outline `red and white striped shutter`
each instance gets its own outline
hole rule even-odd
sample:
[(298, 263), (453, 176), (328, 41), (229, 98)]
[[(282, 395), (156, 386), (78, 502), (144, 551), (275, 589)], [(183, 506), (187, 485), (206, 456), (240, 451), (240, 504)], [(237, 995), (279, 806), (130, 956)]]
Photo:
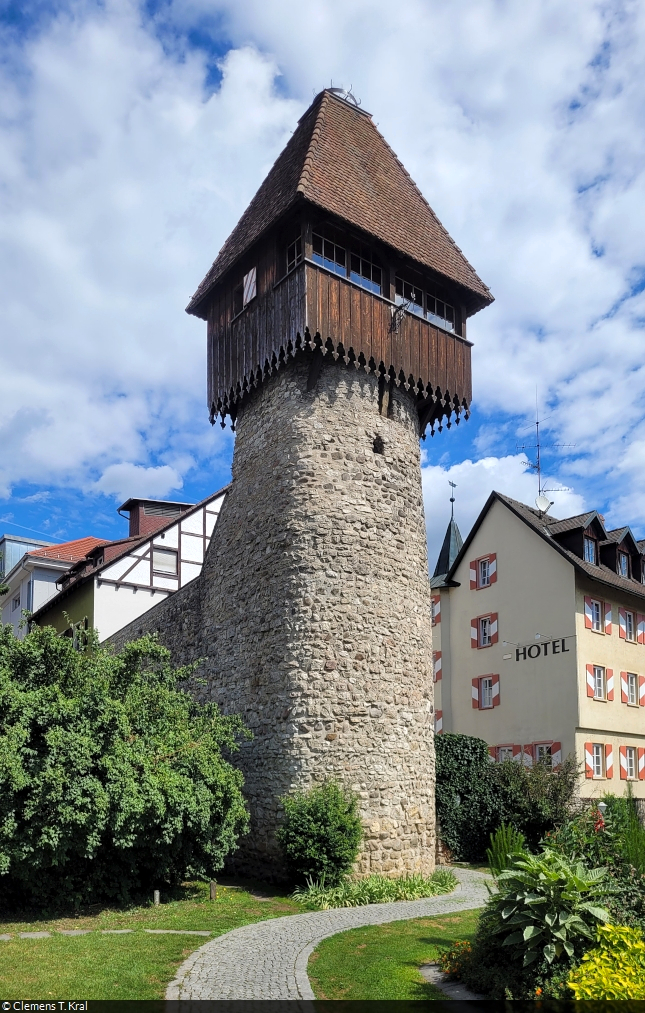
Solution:
[(529, 744), (530, 745), (523, 745), (523, 754), (522, 758), (523, 762), (526, 767), (532, 767), (534, 758), (533, 753), (533, 746)]
[(472, 688), (471, 692), (472, 700), (472, 709), (479, 709), (480, 701), (480, 682), (479, 678), (472, 678)]
[(491, 644), (496, 644), (498, 641), (498, 613), (492, 613), (490, 617), (490, 622)]
[(614, 699), (614, 675), (612, 669), (606, 668), (606, 678), (607, 700), (612, 702)]
[(590, 664), (586, 664), (586, 681), (587, 697), (593, 698), (595, 694), (594, 669), (594, 666)]
[(604, 630), (605, 634), (610, 635), (612, 634), (612, 609), (610, 603), (604, 603)]
[(621, 671), (620, 674), (621, 701), (623, 703), (629, 703), (628, 688), (627, 673)]
[(441, 622), (441, 602), (440, 595), (432, 596), (433, 621), (435, 625)]
[(435, 733), (439, 735), (442, 731), (442, 711), (438, 710), (435, 714)]
[(476, 618), (471, 620), (470, 629), (471, 644), (471, 648), (478, 649), (478, 619)]
[(512, 744), (512, 756), (514, 760), (520, 760), (522, 753), (522, 749), (521, 745), (517, 744)]
[(593, 744), (587, 741), (584, 745), (585, 773), (586, 778), (593, 778), (594, 771), (593, 764)]
[(562, 748), (560, 742), (552, 742), (551, 749), (551, 763), (553, 768), (554, 768), (560, 765), (562, 761)]
[(435, 683), (441, 680), (442, 676), (442, 660), (441, 651), (436, 651), (438, 652), (433, 652), (434, 664), (434, 681)]
[(627, 765), (626, 746), (619, 746), (620, 768), (620, 779), (626, 780), (628, 776)]
[(494, 674), (491, 676), (492, 680), (492, 699), (493, 707), (499, 706), (500, 702), (500, 678), (498, 674)]
[(639, 675), (638, 679), (639, 681), (639, 702), (641, 706), (645, 706), (645, 676)]
[(645, 615), (641, 614), (637, 614), (637, 642), (642, 645), (645, 645)]
[(626, 640), (626, 617), (624, 608), (620, 607), (618, 610), (619, 620), (619, 635), (620, 639)]
[(469, 565), (470, 589), (477, 589), (477, 561), (472, 561)]
[(497, 581), (497, 572), (496, 553), (491, 553), (489, 557), (489, 583), (492, 584)]
[(607, 779), (613, 778), (613, 746), (609, 744), (605, 744), (605, 775)]
[(645, 780), (645, 748), (638, 747), (638, 780)]
[(593, 627), (592, 612), (591, 598), (589, 596), (585, 596), (584, 601), (584, 608), (585, 628), (590, 629)]

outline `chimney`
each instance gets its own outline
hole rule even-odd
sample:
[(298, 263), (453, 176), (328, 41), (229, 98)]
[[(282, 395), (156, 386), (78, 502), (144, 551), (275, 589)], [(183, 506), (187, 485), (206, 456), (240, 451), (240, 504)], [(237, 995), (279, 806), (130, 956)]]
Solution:
[(171, 519), (179, 517), (193, 507), (193, 503), (179, 503), (172, 501), (162, 501), (131, 498), (118, 509), (118, 513), (127, 512), (129, 516), (129, 537), (144, 536), (152, 533), (168, 524)]

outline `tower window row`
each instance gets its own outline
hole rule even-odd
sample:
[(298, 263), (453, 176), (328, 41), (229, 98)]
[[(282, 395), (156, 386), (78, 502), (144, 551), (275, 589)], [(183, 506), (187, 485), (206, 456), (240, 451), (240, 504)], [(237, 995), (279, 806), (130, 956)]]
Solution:
[(322, 234), (314, 232), (312, 238), (312, 258), (314, 262), (343, 277), (349, 277), (351, 281), (376, 294), (382, 294), (382, 269), (375, 259), (370, 249), (360, 244), (356, 244), (348, 253), (346, 247)]

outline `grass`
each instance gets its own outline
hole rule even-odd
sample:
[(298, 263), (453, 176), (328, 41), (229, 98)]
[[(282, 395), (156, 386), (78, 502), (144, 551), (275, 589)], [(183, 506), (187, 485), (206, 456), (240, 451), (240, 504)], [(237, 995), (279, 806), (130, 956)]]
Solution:
[[(68, 999), (160, 999), (180, 963), (192, 952), (207, 941), (207, 937), (148, 935), (144, 929), (172, 929), (209, 930), (212, 938), (240, 926), (265, 919), (303, 912), (302, 906), (264, 884), (218, 885), (218, 896), (215, 902), (208, 900), (208, 884), (185, 884), (178, 897), (156, 907), (150, 905), (121, 910), (95, 909), (76, 916), (51, 917), (23, 915), (0, 921), (0, 934), (11, 933), (14, 939), (0, 943), (0, 980), (4, 999), (32, 998), (42, 1001)], [(90, 929), (90, 935), (75, 937), (56, 935), (42, 939), (21, 939), (16, 936), (21, 932), (46, 931), (57, 933), (62, 929)], [(100, 930), (126, 928), (133, 931), (126, 935), (102, 935)]]
[(309, 958), (308, 973), (316, 999), (339, 1000), (437, 1000), (446, 998), (441, 992), (422, 978), (419, 971), (420, 965), (436, 960), (440, 950), (448, 947), (457, 939), (473, 939), (480, 911), (474, 910), (452, 914), (353, 929), (325, 939)]
[(452, 870), (438, 869), (429, 878), (419, 874), (411, 874), (395, 879), (376, 874), (360, 880), (351, 880), (347, 879), (335, 887), (325, 887), (324, 883), (309, 881), (306, 888), (297, 888), (292, 895), (293, 898), (318, 910), (326, 910), (330, 908), (352, 907), (370, 904), (419, 899), (452, 892), (459, 883)]

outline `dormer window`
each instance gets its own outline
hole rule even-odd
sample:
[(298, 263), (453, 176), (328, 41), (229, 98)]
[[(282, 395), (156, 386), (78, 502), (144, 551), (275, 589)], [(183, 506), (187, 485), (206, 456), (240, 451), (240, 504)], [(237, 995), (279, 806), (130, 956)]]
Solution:
[(589, 563), (597, 566), (597, 544), (596, 539), (586, 536), (584, 536), (584, 560)]
[(629, 578), (629, 554), (623, 551), (619, 551), (617, 561), (617, 570), (619, 575), (625, 578)]

